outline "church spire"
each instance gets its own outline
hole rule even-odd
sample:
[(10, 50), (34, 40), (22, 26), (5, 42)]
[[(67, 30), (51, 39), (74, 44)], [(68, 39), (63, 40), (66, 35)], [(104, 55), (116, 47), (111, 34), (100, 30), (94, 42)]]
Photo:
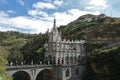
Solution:
[(54, 19), (53, 28), (57, 27), (56, 26), (56, 20), (54, 16)]

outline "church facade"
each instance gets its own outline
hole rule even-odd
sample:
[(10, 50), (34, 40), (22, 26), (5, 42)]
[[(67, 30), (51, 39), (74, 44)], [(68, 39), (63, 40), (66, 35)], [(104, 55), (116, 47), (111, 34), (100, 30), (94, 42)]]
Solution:
[(46, 51), (45, 56), (45, 58), (46, 62), (47, 62), (56, 66), (55, 69), (56, 73), (60, 73), (55, 75), (58, 76), (57, 79), (58, 80), (82, 80), (82, 76), (85, 70), (85, 65), (81, 64), (83, 62), (81, 62), (84, 57), (86, 56), (84, 44), (86, 42), (83, 40), (70, 40), (62, 39), (61, 36), (61, 32), (57, 29), (56, 24), (56, 19), (54, 19), (54, 22), (52, 30), (49, 33), (48, 31), (49, 40), (47, 44), (45, 44)]

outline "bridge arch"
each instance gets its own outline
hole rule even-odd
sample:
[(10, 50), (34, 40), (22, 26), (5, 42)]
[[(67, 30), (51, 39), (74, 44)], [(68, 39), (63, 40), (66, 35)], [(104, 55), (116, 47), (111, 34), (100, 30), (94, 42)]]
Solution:
[(31, 80), (31, 77), (29, 73), (25, 71), (18, 71), (16, 72), (12, 75), (13, 79), (14, 80)]
[(55, 74), (52, 69), (45, 69), (41, 70), (38, 74), (37, 73), (36, 80), (55, 80)]

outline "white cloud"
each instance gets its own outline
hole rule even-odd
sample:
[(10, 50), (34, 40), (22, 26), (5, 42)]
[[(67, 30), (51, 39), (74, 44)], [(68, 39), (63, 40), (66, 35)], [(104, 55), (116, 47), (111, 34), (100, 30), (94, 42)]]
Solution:
[(107, 7), (106, 0), (91, 0), (88, 4), (92, 5), (97, 6)]
[(51, 3), (40, 2), (36, 2), (38, 3), (33, 4), (33, 8), (40, 9), (55, 9), (57, 7)]
[(32, 5), (33, 9), (28, 10), (28, 14), (32, 16), (32, 17), (36, 17), (40, 16), (44, 17), (48, 17), (48, 15), (46, 11), (45, 13), (45, 9), (55, 9), (59, 6), (62, 5), (63, 1), (61, 0), (55, 0), (53, 1), (49, 0), (45, 0), (45, 2), (38, 2), (34, 4), (33, 3), (33, 7)]
[(88, 6), (84, 9), (91, 10), (95, 8), (96, 7), (92, 6)]
[(9, 15), (3, 11), (0, 11), (0, 17), (9, 17)]
[(15, 11), (11, 10), (7, 10), (7, 13), (13, 14), (16, 13)]
[(18, 3), (23, 6), (25, 5), (23, 0), (18, 0)]
[(13, 30), (18, 31), (16, 30), (17, 28), (19, 32), (20, 31), (19, 28), (21, 29), (32, 30), (28, 32), (33, 33), (37, 33), (44, 32), (48, 29), (52, 28), (52, 23), (51, 25), (52, 21), (49, 21), (53, 19), (53, 17), (48, 17), (44, 20), (37, 19), (23, 16), (13, 17), (10, 18), (7, 13), (5, 15), (5, 12), (1, 11), (0, 12), (0, 30), (2, 31)]
[(52, 0), (44, 0), (44, 2), (52, 2)]
[(19, 28), (28, 29), (32, 30), (30, 29), (34, 30), (29, 33), (36, 33), (45, 32), (46, 30), (51, 28), (52, 27), (51, 22), (52, 21), (45, 21), (37, 19), (28, 18), (28, 17), (19, 16), (19, 17), (12, 18), (10, 21), (12, 24), (13, 22), (13, 25)]
[(37, 16), (35, 17), (39, 16), (48, 17), (48, 14), (46, 12), (36, 9), (34, 10), (30, 10), (29, 9), (28, 14), (34, 17)]
[(63, 4), (63, 1), (61, 0), (55, 0), (53, 3), (57, 6), (59, 6)]
[(93, 10), (91, 9), (98, 10), (102, 10), (108, 8), (109, 6), (107, 2), (107, 0), (90, 0), (87, 4), (86, 8), (84, 9)]
[(5, 31), (18, 31), (16, 29), (12, 28), (5, 28), (7, 27), (0, 26), (0, 30)]

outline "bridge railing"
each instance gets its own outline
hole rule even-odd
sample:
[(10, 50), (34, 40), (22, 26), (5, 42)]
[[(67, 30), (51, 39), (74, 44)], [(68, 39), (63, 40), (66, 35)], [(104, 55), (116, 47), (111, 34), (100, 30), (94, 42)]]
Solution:
[(51, 67), (53, 65), (49, 64), (45, 65), (47, 64), (41, 64), (43, 65), (19, 65), (7, 66), (6, 69), (25, 69), (34, 68), (47, 67)]

